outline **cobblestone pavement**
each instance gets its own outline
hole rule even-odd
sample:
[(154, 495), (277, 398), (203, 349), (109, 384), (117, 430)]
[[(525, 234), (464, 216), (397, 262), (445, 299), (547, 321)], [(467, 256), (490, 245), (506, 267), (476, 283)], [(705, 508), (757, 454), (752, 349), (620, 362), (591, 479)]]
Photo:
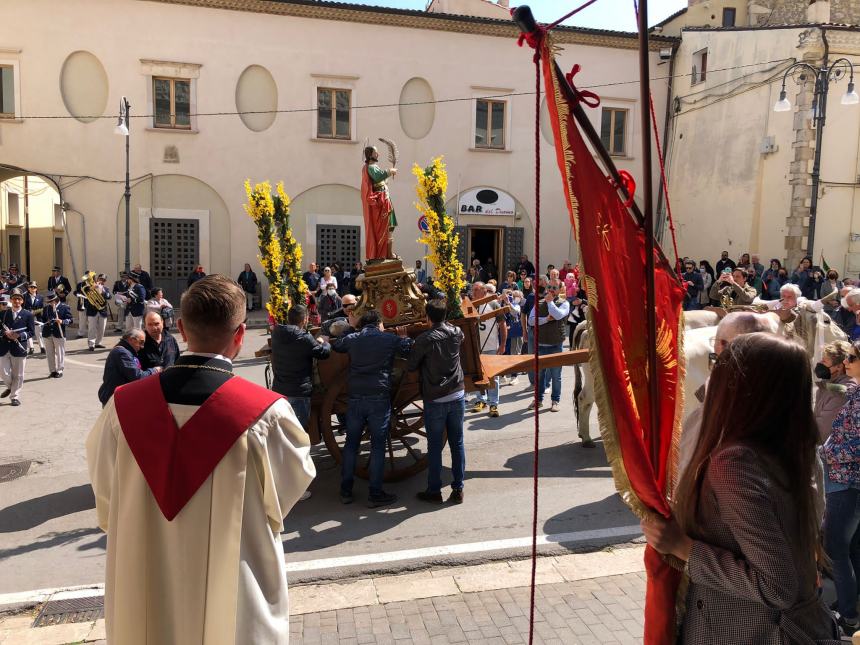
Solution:
[[(291, 643), (352, 645), (365, 644), (386, 645), (468, 643), (495, 645), (511, 645), (528, 642), (529, 608), (529, 587), (514, 588), (389, 603), (293, 616), (291, 623)], [(645, 573), (631, 573), (606, 577), (540, 585), (536, 587), (535, 643), (563, 645), (642, 642)]]

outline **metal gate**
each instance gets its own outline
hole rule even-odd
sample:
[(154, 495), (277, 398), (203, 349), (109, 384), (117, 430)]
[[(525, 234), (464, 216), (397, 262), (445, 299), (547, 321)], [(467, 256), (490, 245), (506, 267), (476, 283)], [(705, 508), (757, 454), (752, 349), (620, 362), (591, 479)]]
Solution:
[(199, 261), (199, 221), (190, 219), (154, 219), (150, 220), (150, 257), (151, 275), (154, 287), (161, 287), (166, 298), (178, 309), (180, 297), (186, 286), (188, 276), (193, 272)]
[(332, 267), (337, 261), (345, 269), (349, 269), (357, 262), (361, 260), (361, 252), (360, 245), (361, 231), (360, 226), (317, 224), (317, 262), (320, 272), (326, 267)]
[(508, 270), (514, 270), (520, 261), (523, 252), (524, 242), (524, 229), (521, 227), (506, 227), (504, 231), (504, 243), (503, 264), (499, 271), (500, 277), (503, 277)]

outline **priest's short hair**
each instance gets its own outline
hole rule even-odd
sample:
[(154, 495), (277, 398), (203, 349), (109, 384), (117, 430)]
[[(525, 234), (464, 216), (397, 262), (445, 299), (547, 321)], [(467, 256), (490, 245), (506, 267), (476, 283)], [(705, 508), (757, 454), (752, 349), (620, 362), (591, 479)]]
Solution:
[(244, 292), (240, 286), (228, 276), (217, 274), (211, 274), (193, 283), (182, 295), (180, 304), (183, 329), (188, 336), (195, 339), (210, 339), (214, 342), (227, 341), (246, 319), (246, 304)]

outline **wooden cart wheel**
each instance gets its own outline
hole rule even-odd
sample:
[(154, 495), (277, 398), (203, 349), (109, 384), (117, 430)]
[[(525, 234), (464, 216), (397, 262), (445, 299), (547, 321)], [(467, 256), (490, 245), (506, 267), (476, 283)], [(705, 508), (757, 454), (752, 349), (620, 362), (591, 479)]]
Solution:
[[(423, 405), (421, 401), (395, 400), (392, 409), (389, 437), (386, 448), (386, 459), (384, 475), (384, 481), (390, 482), (400, 481), (427, 469), (427, 440), (424, 428)], [(346, 392), (346, 374), (342, 374), (333, 382), (329, 384), (319, 413), (319, 427), (327, 448), (338, 464), (342, 464), (342, 453), (346, 439), (346, 426), (338, 420), (337, 415), (345, 416), (348, 405), (348, 396)], [(366, 480), (369, 474), (370, 438), (366, 429), (361, 440), (355, 475)]]

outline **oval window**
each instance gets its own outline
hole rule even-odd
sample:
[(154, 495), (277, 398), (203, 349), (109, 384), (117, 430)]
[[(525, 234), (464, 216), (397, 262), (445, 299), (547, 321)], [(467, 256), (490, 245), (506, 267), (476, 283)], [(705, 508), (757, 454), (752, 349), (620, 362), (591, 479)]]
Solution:
[(265, 131), (273, 124), (277, 115), (278, 93), (276, 82), (270, 72), (264, 67), (257, 65), (251, 65), (244, 70), (237, 81), (236, 90), (236, 107), (243, 124), (251, 130), (257, 132)]
[(424, 78), (415, 77), (406, 82), (401, 91), (399, 102), (399, 115), (402, 129), (406, 135), (413, 139), (421, 139), (428, 135), (432, 128), (435, 118), (435, 107), (433, 91), (428, 82)]
[(81, 122), (88, 123), (95, 120), (104, 114), (107, 103), (109, 85), (107, 75), (104, 68), (98, 58), (88, 51), (76, 51), (69, 55), (63, 63), (60, 76), (60, 91), (65, 106), (70, 115)]

